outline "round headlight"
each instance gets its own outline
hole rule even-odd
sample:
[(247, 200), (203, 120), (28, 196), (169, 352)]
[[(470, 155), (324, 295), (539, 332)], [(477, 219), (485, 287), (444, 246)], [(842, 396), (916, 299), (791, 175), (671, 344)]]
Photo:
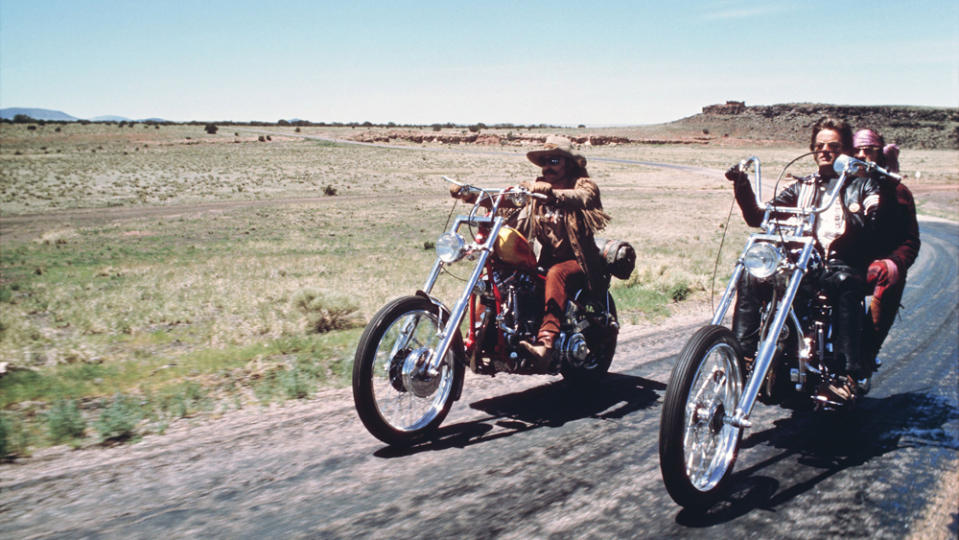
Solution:
[(781, 259), (781, 255), (777, 249), (771, 245), (766, 243), (757, 243), (750, 247), (744, 257), (744, 263), (747, 271), (755, 277), (761, 279), (768, 277), (774, 273)]
[(436, 241), (435, 250), (437, 255), (441, 261), (448, 264), (457, 261), (464, 255), (465, 241), (463, 237), (458, 234), (452, 233), (445, 233)]

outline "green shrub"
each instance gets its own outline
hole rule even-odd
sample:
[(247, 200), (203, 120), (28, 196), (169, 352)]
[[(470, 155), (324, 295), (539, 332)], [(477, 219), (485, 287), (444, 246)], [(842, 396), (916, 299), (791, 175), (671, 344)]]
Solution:
[(29, 443), (29, 436), (25, 426), (16, 416), (0, 412), (0, 460), (10, 457), (27, 455), (26, 454)]
[(47, 424), (51, 439), (54, 443), (58, 443), (72, 440), (82, 438), (84, 435), (86, 424), (75, 401), (62, 399), (56, 401), (47, 415)]
[(308, 397), (312, 395), (315, 384), (315, 377), (298, 366), (294, 366), (293, 368), (282, 371), (279, 375), (279, 383), (286, 397), (290, 399), (300, 399)]
[(254, 395), (261, 405), (267, 405), (272, 401), (276, 394), (276, 376), (272, 373), (263, 378), (253, 386)]
[[(208, 392), (202, 385), (193, 381), (186, 381), (180, 385), (166, 389), (157, 401), (160, 411), (168, 415), (179, 418), (185, 418), (203, 410), (210, 410), (213, 406), (213, 400), (209, 397)], [(149, 402), (149, 396), (145, 396)]]
[(667, 292), (668, 296), (675, 302), (681, 302), (687, 298), (691, 292), (689, 285), (685, 281), (681, 281), (672, 285)]
[(100, 434), (103, 441), (123, 441), (132, 437), (136, 426), (143, 415), (133, 398), (121, 394), (117, 394), (110, 406), (105, 409), (95, 423), (95, 427)]
[(5, 415), (0, 414), (0, 459), (6, 456), (8, 452), (8, 433), (10, 430), (8, 426), (8, 422)]
[(355, 316), (359, 306), (344, 298), (330, 298), (326, 297), (314, 289), (304, 289), (294, 295), (292, 301), (295, 308), (305, 314), (309, 331), (317, 333), (322, 333), (334, 330), (352, 328), (360, 325)]

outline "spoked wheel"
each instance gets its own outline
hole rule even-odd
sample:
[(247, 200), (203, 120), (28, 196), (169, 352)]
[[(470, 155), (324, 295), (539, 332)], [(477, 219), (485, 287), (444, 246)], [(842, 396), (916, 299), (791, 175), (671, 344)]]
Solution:
[(677, 503), (685, 507), (697, 509), (707, 508), (719, 497), (731, 475), (743, 431), (724, 422), (724, 416), (733, 416), (742, 392), (743, 382), (739, 344), (730, 330), (724, 327), (712, 325), (700, 329), (686, 344), (672, 372), (663, 403), (659, 445), (661, 471), (668, 492)]
[(367, 326), (360, 340), (354, 360), (353, 379), (354, 404), (361, 420), (371, 434), (390, 445), (405, 446), (415, 443), (437, 428), (447, 415), (461, 387), (464, 375), (463, 363), (456, 361), (457, 353), (462, 354), (462, 340), (458, 334), (441, 363), (438, 374), (431, 376), (422, 368), (440, 342), (439, 334), (440, 320), (447, 321), (448, 314), (424, 297), (412, 296), (397, 299), (384, 307)]

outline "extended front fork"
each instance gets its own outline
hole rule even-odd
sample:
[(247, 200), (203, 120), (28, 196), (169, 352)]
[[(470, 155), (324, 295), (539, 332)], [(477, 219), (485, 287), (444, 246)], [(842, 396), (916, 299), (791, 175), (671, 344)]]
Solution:
[[(483, 221), (489, 222), (489, 229), (484, 231), (485, 237), (482, 244), (474, 251), (475, 261), (475, 266), (450, 314), (446, 325), (440, 325), (438, 337), (440, 341), (428, 360), (419, 366), (427, 376), (432, 377), (438, 376), (441, 360), (449, 350), (461, 322), (468, 308), (473, 290), (485, 270), (487, 261), (491, 254), (493, 245), (504, 223), (504, 219), (500, 215)], [(429, 294), (437, 279), (444, 264), (438, 257), (422, 290), (422, 292), (435, 302)], [(460, 225), (469, 219), (461, 216), (456, 219), (450, 230), (455, 233)]]
[[(795, 322), (792, 305), (802, 280), (814, 245), (809, 241), (803, 247), (796, 263), (790, 263), (792, 274), (784, 293), (775, 306), (775, 315), (761, 343), (755, 360), (754, 367), (733, 415), (724, 415), (723, 422), (738, 428), (747, 428), (752, 426), (748, 418), (754, 406), (762, 383), (772, 363), (776, 350), (780, 334), (788, 317), (792, 316)], [(739, 260), (711, 323), (721, 325), (740, 277), (745, 270), (743, 261)]]

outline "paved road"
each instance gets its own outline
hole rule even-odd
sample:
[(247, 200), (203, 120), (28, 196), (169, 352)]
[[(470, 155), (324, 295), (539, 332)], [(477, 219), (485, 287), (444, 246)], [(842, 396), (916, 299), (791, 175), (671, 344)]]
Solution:
[[(466, 390), (434, 442), (402, 452), (385, 447), (366, 433), (354, 414), (349, 390), (328, 391), (317, 399), (267, 411), (243, 411), (206, 425), (174, 427), (169, 434), (127, 447), (66, 452), (16, 465), (0, 465), (0, 538), (312, 537), (333, 538), (541, 538), (766, 537), (785, 538), (858, 537), (901, 538), (909, 533), (944, 474), (955, 478), (959, 456), (958, 338), (959, 234), (956, 224), (922, 221), (923, 247), (905, 293), (903, 319), (893, 328), (873, 390), (853, 417), (830, 423), (810, 414), (759, 405), (753, 415), (754, 427), (745, 435), (729, 497), (703, 517), (680, 510), (666, 494), (659, 472), (657, 441), (661, 400), (674, 361), (686, 338), (703, 322), (690, 320), (655, 329), (624, 328), (611, 375), (596, 396), (575, 395), (555, 377), (468, 377)], [(937, 532), (955, 536), (956, 519), (938, 526)]]

